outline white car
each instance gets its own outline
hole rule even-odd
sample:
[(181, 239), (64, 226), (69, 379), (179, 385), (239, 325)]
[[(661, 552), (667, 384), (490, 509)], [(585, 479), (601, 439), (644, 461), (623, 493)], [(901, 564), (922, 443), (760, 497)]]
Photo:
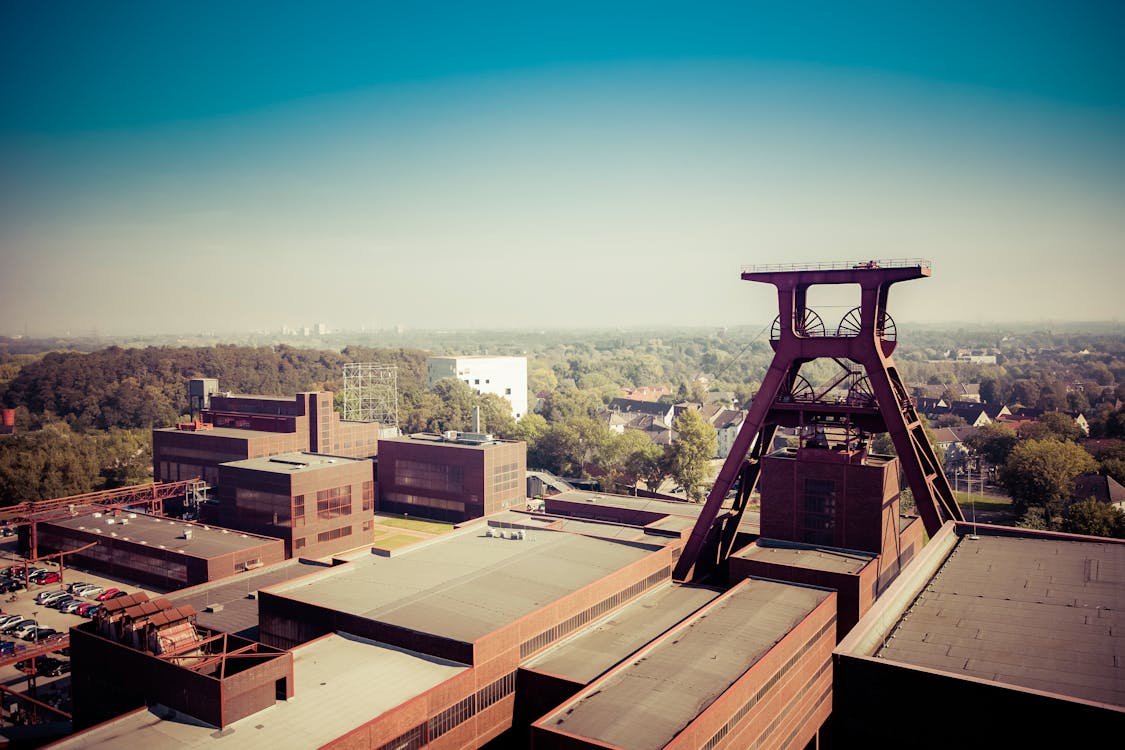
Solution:
[(15, 614), (9, 614), (0, 616), (0, 631), (2, 631), (5, 626), (12, 625), (21, 621), (25, 618), (21, 615)]
[(31, 620), (26, 620), (11, 632), (11, 635), (18, 638), (25, 639), (32, 633), (36, 631), (39, 627), (38, 622)]

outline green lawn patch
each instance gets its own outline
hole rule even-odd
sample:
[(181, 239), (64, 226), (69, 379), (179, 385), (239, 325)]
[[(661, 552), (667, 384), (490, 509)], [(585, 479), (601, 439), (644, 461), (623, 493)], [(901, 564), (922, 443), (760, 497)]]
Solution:
[(977, 511), (996, 511), (1011, 512), (1011, 499), (993, 496), (970, 495), (969, 493), (961, 492), (955, 492), (958, 503), (964, 511), (970, 508), (975, 504)]

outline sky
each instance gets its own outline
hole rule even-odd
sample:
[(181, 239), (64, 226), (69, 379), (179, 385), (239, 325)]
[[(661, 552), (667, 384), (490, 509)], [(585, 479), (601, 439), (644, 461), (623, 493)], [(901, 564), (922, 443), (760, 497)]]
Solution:
[[(0, 5), (0, 335), (123, 334), (266, 331), (325, 324), (331, 329), (724, 326), (768, 324), (777, 310), (772, 288), (740, 280), (743, 265), (913, 257), (932, 261), (933, 277), (894, 287), (890, 309), (897, 321), (991, 323), (1120, 319), (1125, 251), (1125, 4), (1118, 2), (752, 2), (278, 2), (169, 2), (7, 2)], [(847, 289), (813, 288), (810, 301), (829, 322), (859, 301)]]

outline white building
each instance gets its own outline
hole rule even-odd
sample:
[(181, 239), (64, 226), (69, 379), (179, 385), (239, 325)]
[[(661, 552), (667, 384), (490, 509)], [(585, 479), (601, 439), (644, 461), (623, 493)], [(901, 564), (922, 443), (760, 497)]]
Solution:
[(479, 394), (489, 393), (501, 396), (511, 403), (513, 416), (520, 420), (527, 412), (527, 357), (476, 356), (429, 357), (427, 364), (427, 389), (443, 379), (452, 378), (459, 379)]

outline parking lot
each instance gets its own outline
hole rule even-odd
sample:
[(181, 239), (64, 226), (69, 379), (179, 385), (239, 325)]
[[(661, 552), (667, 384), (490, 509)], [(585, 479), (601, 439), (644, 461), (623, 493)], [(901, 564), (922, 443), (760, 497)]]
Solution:
[[(36, 621), (43, 627), (48, 627), (65, 634), (71, 626), (87, 621), (79, 615), (60, 612), (52, 607), (38, 604), (34, 598), (42, 591), (57, 591), (76, 581), (94, 583), (105, 589), (118, 588), (130, 594), (142, 591), (156, 597), (161, 592), (68, 566), (61, 570), (62, 581), (41, 586), (31, 583), (28, 589), (11, 594), (0, 594), (0, 611), (6, 614), (17, 614)], [(56, 677), (37, 676), (34, 681), (36, 697), (57, 707), (69, 713), (69, 676), (64, 674)], [(11, 664), (0, 668), (0, 683), (11, 690), (26, 693), (31, 685), (30, 677)], [(16, 541), (9, 538), (0, 542), (0, 569), (6, 570), (10, 565), (25, 564), (16, 551)], [(32, 647), (32, 643), (14, 637), (9, 633), (2, 633), (0, 640), (14, 642), (16, 650), (15, 657)], [(8, 717), (17, 701), (5, 695), (2, 700), (3, 715)], [(31, 566), (59, 572), (59, 565), (55, 562), (39, 561)], [(65, 655), (53, 654), (52, 656), (65, 660)]]

